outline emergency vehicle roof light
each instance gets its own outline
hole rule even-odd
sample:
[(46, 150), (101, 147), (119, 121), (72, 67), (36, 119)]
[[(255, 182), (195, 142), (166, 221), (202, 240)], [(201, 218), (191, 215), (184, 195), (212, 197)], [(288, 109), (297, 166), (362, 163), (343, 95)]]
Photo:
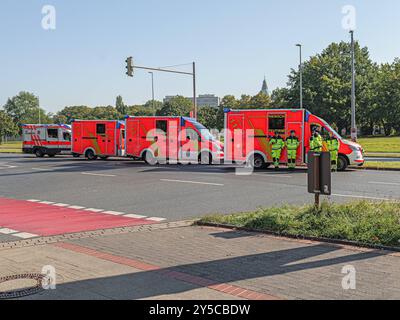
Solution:
[(229, 108), (224, 108), (224, 113), (227, 113), (231, 111), (231, 109)]

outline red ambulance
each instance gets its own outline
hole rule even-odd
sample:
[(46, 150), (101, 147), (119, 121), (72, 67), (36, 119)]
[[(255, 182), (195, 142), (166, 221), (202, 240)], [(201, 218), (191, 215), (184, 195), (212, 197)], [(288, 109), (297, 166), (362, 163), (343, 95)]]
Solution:
[(215, 139), (208, 129), (194, 119), (187, 117), (132, 117), (128, 116), (126, 119), (126, 155), (131, 158), (143, 160), (148, 164), (165, 163), (195, 163), (210, 164), (219, 162), (223, 160), (223, 145)]
[[(297, 165), (304, 165), (307, 161), (307, 154), (310, 149), (309, 144), (312, 133), (314, 128), (318, 127), (323, 138), (327, 137), (331, 131), (340, 142), (338, 165), (338, 171), (344, 171), (350, 165), (355, 165), (362, 166), (365, 162), (363, 154), (363, 148), (358, 144), (344, 139), (325, 121), (306, 110), (292, 109), (248, 110), (237, 110), (225, 109), (225, 163), (234, 162), (245, 162), (250, 163), (256, 168), (268, 167), (273, 161), (271, 155), (271, 148), (269, 144), (270, 138), (276, 131), (284, 138), (288, 137), (293, 129), (301, 142), (297, 154)], [(285, 148), (281, 157), (281, 163), (287, 164), (287, 153)], [(324, 149), (327, 150), (325, 144)]]
[(120, 156), (124, 156), (125, 152), (124, 148), (125, 142), (125, 126), (122, 121), (110, 120), (74, 120), (72, 123), (72, 153), (74, 157), (78, 157), (83, 154), (88, 160), (95, 160), (99, 157), (104, 160), (109, 157)]
[(63, 152), (71, 152), (71, 127), (63, 124), (22, 124), (23, 144), (23, 152), (34, 154), (38, 157), (43, 157), (46, 155), (52, 157)]

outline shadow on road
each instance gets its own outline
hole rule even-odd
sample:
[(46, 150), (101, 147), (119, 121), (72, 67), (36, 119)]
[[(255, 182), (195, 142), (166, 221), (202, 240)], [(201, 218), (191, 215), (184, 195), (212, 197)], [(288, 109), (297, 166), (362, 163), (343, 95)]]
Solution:
[[(98, 299), (141, 299), (187, 292), (194, 289), (224, 283), (230, 283), (247, 280), (255, 280), (264, 277), (287, 274), (300, 271), (309, 270), (330, 266), (351, 264), (359, 261), (371, 259), (383, 255), (381, 251), (365, 252), (342, 256), (332, 256), (338, 248), (321, 244), (317, 245), (244, 256), (234, 257), (218, 260), (181, 265), (152, 271), (148, 271), (81, 281), (58, 285), (56, 291), (48, 291), (42, 294), (30, 297), (30, 299), (90, 299), (96, 294)], [(182, 274), (205, 278), (204, 285), (195, 284), (189, 280), (185, 280), (178, 276)], [(338, 290), (341, 290), (341, 280), (343, 276), (338, 267)], [(331, 253), (331, 257), (317, 258), (318, 256)]]

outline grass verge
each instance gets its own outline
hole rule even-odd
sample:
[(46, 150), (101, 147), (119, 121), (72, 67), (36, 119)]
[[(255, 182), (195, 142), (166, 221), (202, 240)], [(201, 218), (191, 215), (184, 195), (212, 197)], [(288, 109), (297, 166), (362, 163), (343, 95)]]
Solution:
[(400, 169), (400, 161), (396, 161), (390, 162), (391, 161), (386, 162), (374, 161), (367, 161), (363, 166), (363, 168), (378, 169), (378, 170), (383, 169)]
[(400, 137), (380, 137), (376, 138), (362, 138), (358, 139), (358, 141), (362, 146), (365, 150), (366, 153), (399, 153), (400, 151)]
[(5, 142), (7, 143), (0, 144), (0, 153), (22, 153), (22, 142)]
[(254, 212), (226, 215), (213, 215), (202, 218), (200, 222), (206, 223), (225, 224), (237, 227), (242, 227), (260, 231), (266, 231), (293, 236), (326, 238), (336, 240), (346, 240), (358, 242), (367, 245), (375, 245), (388, 246), (400, 248), (400, 203), (394, 202), (383, 202), (381, 203), (362, 201), (344, 204), (332, 204), (324, 202), (319, 210), (312, 206), (289, 206), (268, 208), (260, 209)]

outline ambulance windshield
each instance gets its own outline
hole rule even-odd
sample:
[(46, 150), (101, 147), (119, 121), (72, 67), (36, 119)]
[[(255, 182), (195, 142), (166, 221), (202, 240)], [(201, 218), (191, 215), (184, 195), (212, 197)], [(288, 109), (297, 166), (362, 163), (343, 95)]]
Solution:
[(321, 119), (320, 119), (322, 123), (323, 123), (326, 128), (327, 129), (333, 133), (337, 138), (342, 140), (343, 139), (340, 134), (329, 125), (325, 120)]
[(190, 121), (201, 134), (204, 139), (209, 141), (213, 141), (217, 140), (215, 138), (205, 126), (196, 121), (190, 120), (192, 121)]

